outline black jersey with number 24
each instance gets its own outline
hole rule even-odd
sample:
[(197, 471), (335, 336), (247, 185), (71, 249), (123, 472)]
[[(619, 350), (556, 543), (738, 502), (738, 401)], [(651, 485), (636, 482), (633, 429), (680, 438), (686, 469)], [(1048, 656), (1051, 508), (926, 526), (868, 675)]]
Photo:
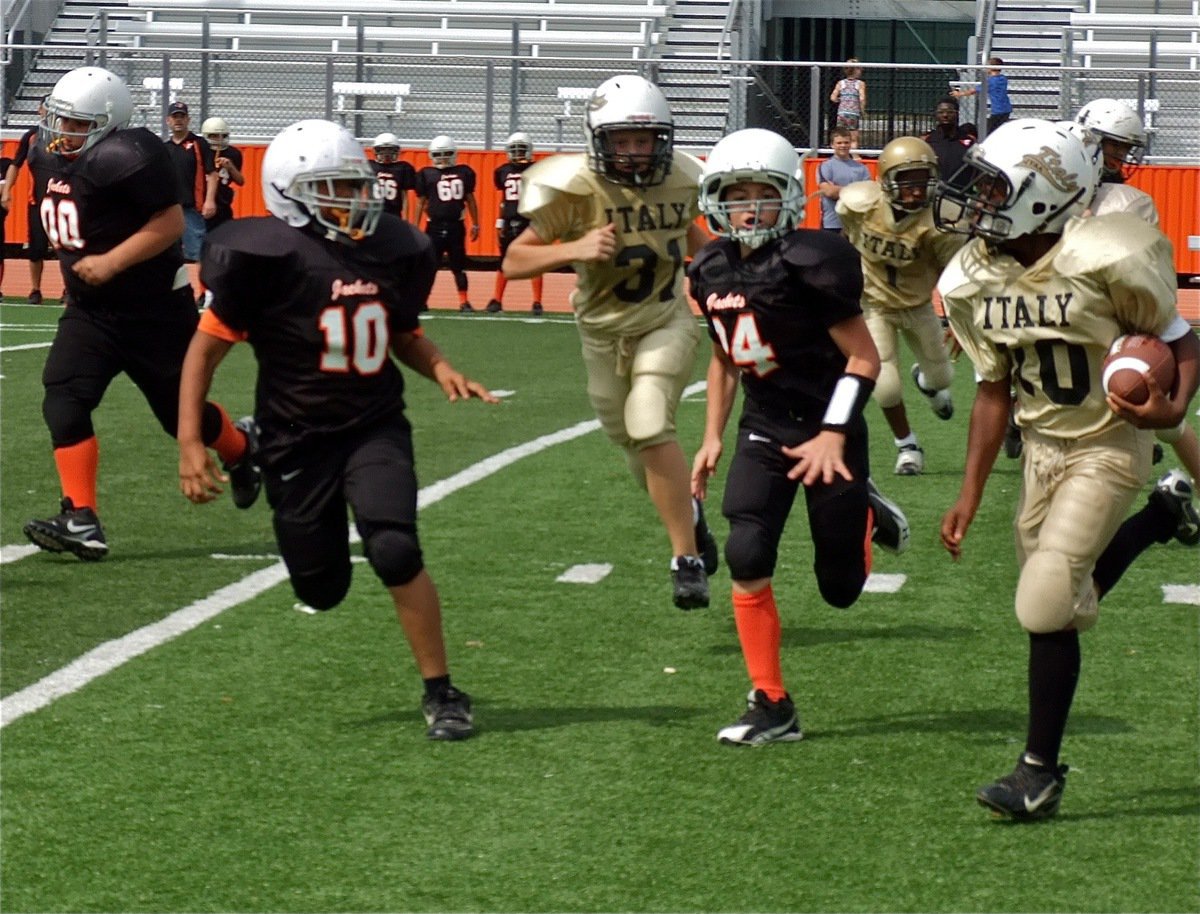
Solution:
[(210, 308), (229, 328), (246, 333), (259, 364), (255, 414), (261, 428), (261, 458), (268, 466), (296, 447), (321, 447), (323, 439), (355, 433), (381, 419), (403, 414), (403, 378), (390, 352), (395, 336), (419, 330), (419, 316), (433, 283), (436, 269), (430, 240), (408, 223), (385, 213), (375, 233), (353, 245), (330, 241), (308, 230), (299, 230), (274, 217), (235, 220), (209, 235), (200, 276), (213, 295)]
[(738, 242), (722, 238), (705, 246), (688, 269), (691, 291), (707, 318), (709, 334), (740, 369), (745, 396), (765, 409), (820, 419), (847, 361), (828, 333), (830, 327), (861, 313), (862, 275), (858, 252), (843, 238), (825, 231), (796, 230), (742, 258)]

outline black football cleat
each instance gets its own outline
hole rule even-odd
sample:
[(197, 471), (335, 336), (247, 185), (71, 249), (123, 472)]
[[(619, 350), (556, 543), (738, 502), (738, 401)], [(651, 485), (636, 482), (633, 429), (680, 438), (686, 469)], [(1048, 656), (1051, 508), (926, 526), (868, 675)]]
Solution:
[(748, 697), (747, 710), (735, 723), (721, 729), (716, 736), (721, 743), (729, 745), (762, 746), (774, 742), (798, 741), (804, 737), (790, 696), (786, 695), (777, 702), (772, 702), (762, 690), (753, 690)]
[(1193, 488), (1186, 474), (1181, 470), (1173, 469), (1159, 479), (1149, 497), (1151, 501), (1156, 501), (1167, 509), (1176, 522), (1175, 538), (1181, 543), (1187, 546), (1195, 546), (1200, 543), (1200, 516), (1193, 500)]
[(474, 733), (470, 696), (450, 685), (443, 694), (435, 696), (427, 695), (423, 698), (422, 711), (428, 727), (427, 736), (430, 740), (449, 741), (457, 741), (469, 738)]
[(258, 444), (258, 428), (252, 416), (247, 416), (235, 421), (234, 426), (246, 433), (247, 441), (246, 450), (238, 463), (224, 467), (229, 476), (232, 500), (238, 509), (248, 509), (255, 503), (261, 490), (261, 473), (254, 460)]
[(874, 525), (872, 540), (884, 550), (898, 555), (908, 550), (910, 543), (910, 528), (906, 517), (899, 507), (881, 494), (871, 479), (867, 479), (868, 501), (873, 513)]
[(503, 310), (502, 302), (496, 299), (492, 299), (486, 304), (485, 310), (489, 313), (497, 313)]
[(685, 610), (708, 607), (710, 602), (709, 585), (702, 560), (697, 556), (675, 556), (670, 564), (673, 587), (673, 600), (676, 607)]
[(460, 304), (459, 309), (460, 313), (471, 313), (475, 312), (475, 308), (474, 308), (469, 301), (465, 301)]
[(544, 310), (542, 303), (539, 301), (533, 301), (531, 310), (534, 315), (542, 315)]
[(25, 524), (23, 530), (26, 536), (41, 549), (51, 552), (70, 552), (84, 561), (98, 561), (107, 555), (108, 547), (103, 529), (94, 510), (90, 507), (76, 508), (70, 498), (62, 498), (61, 503), (61, 514), (45, 520), (32, 520)]
[(979, 789), (976, 796), (978, 802), (993, 813), (994, 817), (1028, 821), (1050, 818), (1057, 812), (1064, 789), (1068, 766), (1062, 765), (1052, 770), (1030, 753), (1023, 753), (1014, 771), (991, 784)]

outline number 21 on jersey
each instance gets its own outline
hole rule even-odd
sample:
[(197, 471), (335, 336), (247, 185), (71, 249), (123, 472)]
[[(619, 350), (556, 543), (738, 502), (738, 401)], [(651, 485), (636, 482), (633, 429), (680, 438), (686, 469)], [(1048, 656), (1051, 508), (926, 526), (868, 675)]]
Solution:
[(778, 368), (773, 347), (762, 339), (755, 316), (751, 311), (737, 314), (731, 341), (724, 323), (720, 320), (713, 320), (712, 325), (724, 350), (741, 370), (752, 372), (757, 377), (765, 377)]

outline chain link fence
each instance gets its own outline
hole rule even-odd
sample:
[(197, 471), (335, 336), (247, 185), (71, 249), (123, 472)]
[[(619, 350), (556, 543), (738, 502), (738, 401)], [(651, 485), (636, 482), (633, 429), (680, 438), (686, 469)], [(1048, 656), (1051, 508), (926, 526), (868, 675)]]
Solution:
[[(385, 131), (396, 133), (405, 147), (423, 148), (434, 135), (449, 134), (464, 148), (495, 149), (513, 129), (529, 132), (539, 150), (581, 149), (583, 102), (591, 88), (618, 72), (638, 72), (661, 84), (676, 115), (678, 145), (703, 153), (728, 131), (751, 125), (776, 130), (800, 148), (826, 148), (837, 106), (829, 97), (842, 74), (844, 63), (813, 62), (412, 55), (388, 53), (282, 52), (172, 48), (92, 48), (35, 62), (4, 126), (10, 136), (33, 121), (33, 107), (46, 89), (36, 87), (35, 76), (52, 86), (56, 74), (89, 62), (107, 66), (126, 79), (137, 103), (134, 123), (162, 133), (166, 107), (173, 96), (187, 101), (198, 118), (219, 114), (231, 124), (236, 142), (266, 142), (287, 124), (305, 116), (339, 119), (365, 140)], [(1066, 118), (1093, 97), (1122, 98), (1143, 115), (1150, 136), (1148, 161), (1194, 164), (1200, 159), (1200, 131), (1195, 130), (1195, 103), (1200, 94), (1200, 72), (1163, 69), (1134, 71), (1076, 67), (1005, 66), (1015, 117)], [(869, 156), (898, 135), (923, 135), (934, 127), (934, 106), (953, 86), (977, 82), (983, 71), (973, 67), (864, 63), (862, 77), (868, 91), (858, 147)], [(984, 126), (983, 94), (961, 99), (960, 122)]]

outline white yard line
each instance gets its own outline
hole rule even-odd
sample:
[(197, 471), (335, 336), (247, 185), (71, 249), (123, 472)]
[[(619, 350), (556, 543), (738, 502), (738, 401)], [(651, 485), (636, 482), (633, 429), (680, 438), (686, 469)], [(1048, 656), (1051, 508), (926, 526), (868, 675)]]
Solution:
[(47, 342), (24, 344), (12, 346), (0, 346), (0, 354), (9, 352), (38, 349), (49, 348), (52, 342)]
[[(160, 620), (97, 647), (46, 677), (0, 700), (0, 728), (48, 705), (59, 698), (77, 691), (93, 680), (115, 669), (130, 660), (202, 624), (227, 609), (247, 601), (287, 579), (286, 568), (282, 562), (269, 565)], [(505, 450), (419, 491), (418, 507), (425, 508), (468, 486), (474, 484), (524, 458), (600, 429), (598, 420), (589, 420)], [(686, 389), (685, 394), (704, 387), (704, 382), (698, 382)]]

